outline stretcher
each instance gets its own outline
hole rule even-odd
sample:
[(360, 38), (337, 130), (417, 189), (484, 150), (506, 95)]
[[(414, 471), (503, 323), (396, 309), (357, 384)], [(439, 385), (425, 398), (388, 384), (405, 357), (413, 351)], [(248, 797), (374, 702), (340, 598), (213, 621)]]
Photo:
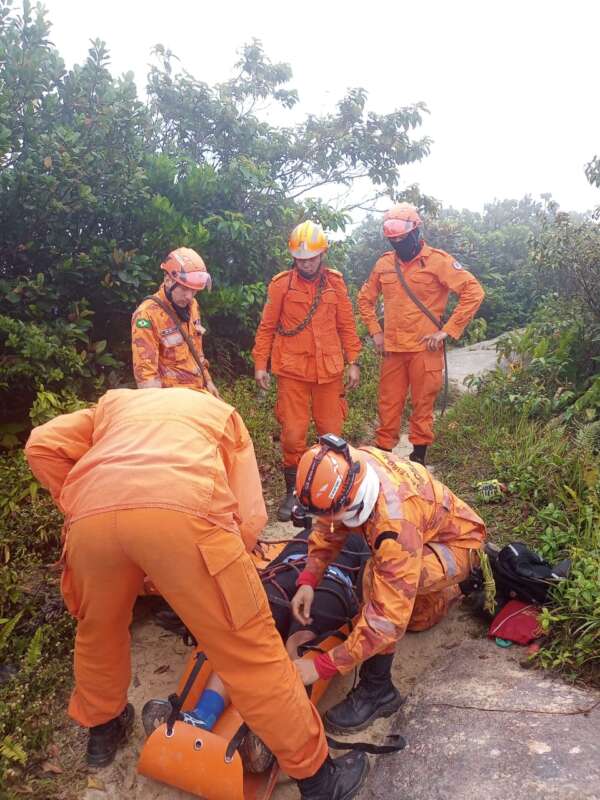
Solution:
[[(231, 703), (218, 720), (212, 732), (205, 731), (178, 720), (171, 725), (167, 722), (160, 723), (149, 735), (142, 749), (137, 768), (139, 773), (207, 800), (268, 800), (272, 795), (279, 773), (277, 761), (261, 773), (255, 773), (244, 769), (238, 747), (246, 731), (242, 717)], [(191, 654), (179, 684), (177, 693), (169, 699), (176, 704), (179, 697), (184, 699), (179, 708), (183, 711), (192, 709), (198, 700), (211, 673), (210, 665), (197, 646)], [(252, 556), (258, 569), (264, 569), (283, 550), (284, 542), (264, 547)], [(319, 680), (312, 688), (311, 699), (316, 704), (325, 692), (329, 681)], [(325, 651), (340, 643), (339, 634), (330, 636), (319, 643), (319, 650)], [(303, 657), (314, 660), (317, 651), (307, 651)], [(147, 592), (154, 593), (152, 586), (147, 586)]]
[[(218, 720), (212, 732), (207, 732), (177, 720), (170, 729), (168, 723), (162, 722), (148, 737), (141, 752), (137, 769), (141, 774), (208, 800), (267, 800), (271, 797), (280, 771), (277, 762), (263, 772), (257, 774), (245, 770), (238, 749), (245, 732), (244, 721), (233, 705), (229, 705)], [(211, 673), (210, 664), (205, 660), (182, 705), (182, 710), (189, 710), (194, 707)], [(184, 692), (185, 685), (201, 653), (197, 648), (191, 656), (179, 686), (178, 696)], [(329, 682), (320, 680), (313, 687), (311, 698), (315, 704), (322, 697)], [(339, 644), (339, 638), (332, 636), (319, 644), (320, 649), (325, 650)], [(317, 655), (313, 650), (303, 656), (312, 659)]]
[[(170, 696), (168, 701), (149, 701), (142, 712), (145, 727), (149, 735), (142, 749), (137, 768), (139, 773), (207, 800), (270, 800), (279, 776), (279, 767), (276, 760), (260, 773), (244, 767), (239, 750), (248, 729), (239, 713), (232, 704), (227, 707), (210, 733), (177, 719), (180, 711), (189, 711), (195, 706), (212, 671), (209, 663), (197, 645), (191, 655), (178, 687), (178, 693)], [(404, 748), (406, 742), (400, 735), (391, 735), (384, 746), (360, 742), (342, 743), (327, 737), (329, 745), (336, 748), (361, 750), (374, 754), (395, 753)], [(345, 639), (350, 627), (342, 623), (338, 630), (322, 636), (302, 647), (304, 658), (313, 660), (319, 652), (326, 652)], [(258, 569), (265, 569), (282, 550), (286, 542), (280, 542), (264, 547), (252, 556)], [(310, 689), (311, 700), (316, 705), (325, 693), (330, 680), (319, 680)], [(171, 717), (165, 721), (160, 721), (153, 730), (147, 722), (153, 715), (151, 704), (163, 704), (163, 708), (158, 710), (158, 718)]]

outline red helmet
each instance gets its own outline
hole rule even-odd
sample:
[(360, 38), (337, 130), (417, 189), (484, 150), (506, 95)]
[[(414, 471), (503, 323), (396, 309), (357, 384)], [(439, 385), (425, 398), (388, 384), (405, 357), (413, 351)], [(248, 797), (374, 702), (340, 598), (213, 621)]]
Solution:
[(422, 221), (415, 207), (408, 203), (404, 202), (394, 206), (385, 213), (383, 223), (383, 233), (386, 238), (394, 238), (403, 237), (422, 225)]
[(298, 465), (296, 481), (296, 495), (300, 504), (311, 513), (321, 515), (329, 513), (336, 514), (352, 505), (366, 472), (366, 465), (358, 451), (348, 445), (344, 439), (333, 434), (327, 434), (319, 438), (319, 444), (312, 447), (304, 453)]
[(203, 260), (199, 254), (192, 249), (184, 247), (180, 247), (170, 253), (160, 267), (177, 283), (185, 287), (196, 291), (206, 289), (210, 291), (212, 284), (211, 277), (207, 270)]

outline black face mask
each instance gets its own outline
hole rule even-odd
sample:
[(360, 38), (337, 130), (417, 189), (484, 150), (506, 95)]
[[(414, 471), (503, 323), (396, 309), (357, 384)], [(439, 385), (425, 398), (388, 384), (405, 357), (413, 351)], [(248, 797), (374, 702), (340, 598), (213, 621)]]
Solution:
[(390, 243), (401, 261), (407, 263), (414, 259), (418, 254), (422, 248), (423, 244), (423, 240), (419, 229), (417, 227), (406, 236), (399, 240), (390, 240)]
[(176, 304), (173, 300), (172, 295), (175, 285), (170, 286), (172, 287), (165, 288), (165, 294), (172, 306), (177, 315), (181, 320), (185, 322), (189, 322), (190, 318), (190, 306), (181, 307)]

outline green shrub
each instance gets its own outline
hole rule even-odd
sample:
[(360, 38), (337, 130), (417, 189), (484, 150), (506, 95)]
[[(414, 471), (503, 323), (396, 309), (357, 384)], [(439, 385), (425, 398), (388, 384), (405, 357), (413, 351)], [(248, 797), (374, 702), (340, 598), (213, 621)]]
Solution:
[(595, 362), (587, 357), (596, 347), (594, 326), (585, 325), (574, 308), (559, 316), (549, 315), (547, 308), (530, 327), (509, 337), (503, 347), (504, 355), (514, 360), (507, 370), (499, 369), (476, 382), (477, 393), (462, 397), (439, 424), (439, 436), (432, 455), (445, 479), (453, 489), (470, 501), (474, 497), (472, 487), (477, 480), (496, 478), (508, 485), (509, 493), (504, 503), (484, 506), (480, 511), (488, 526), (490, 538), (499, 543), (523, 539), (552, 563), (567, 556), (572, 562), (570, 576), (554, 592), (542, 618), (547, 635), (539, 659), (542, 666), (562, 669), (566, 674), (600, 684), (600, 420), (594, 419), (599, 415), (600, 405), (592, 401), (583, 408), (576, 403), (598, 382)]
[(49, 566), (59, 558), (62, 518), (47, 494), (39, 491), (39, 486), (32, 476), (21, 452), (4, 455), (0, 463), (0, 484), (4, 488), (0, 505), (0, 657), (4, 670), (0, 678), (0, 781), (17, 776), (21, 768), (28, 767), (38, 758), (43, 756), (43, 749), (50, 739), (55, 723), (52, 712), (59, 698), (61, 702), (71, 679), (70, 656), (73, 638), (73, 622), (64, 609), (58, 586), (58, 573)]

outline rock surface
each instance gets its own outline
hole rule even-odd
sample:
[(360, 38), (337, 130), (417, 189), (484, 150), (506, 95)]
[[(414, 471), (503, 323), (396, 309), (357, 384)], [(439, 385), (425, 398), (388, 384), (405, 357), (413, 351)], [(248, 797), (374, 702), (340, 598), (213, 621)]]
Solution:
[[(600, 700), (600, 693), (572, 687), (558, 680), (521, 666), (523, 648), (499, 649), (491, 640), (469, 639), (439, 658), (419, 680), (413, 693), (392, 725), (392, 731), (404, 734), (408, 741), (408, 747), (399, 755), (380, 757), (374, 761), (369, 779), (360, 796), (361, 800), (470, 800), (480, 797), (496, 800), (600, 800), (600, 704), (588, 714), (548, 714), (522, 713), (526, 708), (550, 712), (570, 712), (588, 708)], [(472, 710), (464, 707), (514, 709), (510, 713)]]
[(463, 381), (470, 375), (481, 375), (495, 368), (497, 364), (497, 355), (496, 346), (500, 338), (501, 337), (460, 348), (449, 349), (447, 355), (449, 382), (462, 391), (468, 391)]

